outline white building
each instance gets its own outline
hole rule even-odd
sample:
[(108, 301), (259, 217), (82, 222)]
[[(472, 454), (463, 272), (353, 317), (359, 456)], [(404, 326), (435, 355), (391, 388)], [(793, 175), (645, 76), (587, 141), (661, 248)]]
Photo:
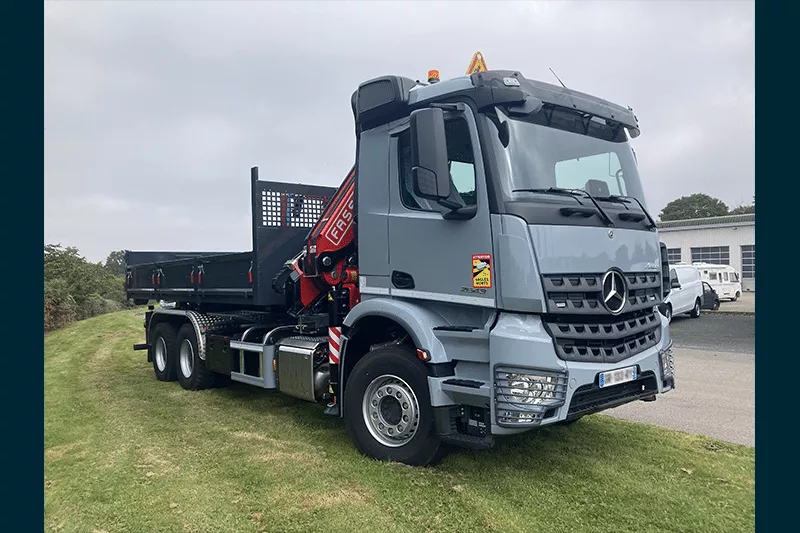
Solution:
[(730, 265), (741, 274), (742, 287), (743, 291), (755, 291), (755, 214), (745, 214), (696, 219), (659, 222), (658, 227), (661, 241), (666, 244), (670, 263), (683, 263), (702, 262)]

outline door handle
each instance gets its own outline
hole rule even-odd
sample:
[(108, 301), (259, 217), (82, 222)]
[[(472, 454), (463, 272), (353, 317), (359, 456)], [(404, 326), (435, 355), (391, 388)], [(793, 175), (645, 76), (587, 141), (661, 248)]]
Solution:
[(391, 277), (391, 281), (393, 286), (398, 289), (414, 289), (415, 285), (413, 277), (409, 274), (404, 272), (398, 271), (393, 271)]

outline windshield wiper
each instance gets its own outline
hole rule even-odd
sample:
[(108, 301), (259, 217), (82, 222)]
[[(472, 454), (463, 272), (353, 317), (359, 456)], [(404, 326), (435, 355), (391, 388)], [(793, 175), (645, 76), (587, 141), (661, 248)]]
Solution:
[(554, 187), (548, 188), (515, 189), (511, 192), (526, 192), (537, 193), (554, 194), (576, 196), (583, 196), (579, 194), (574, 190)]
[(585, 194), (592, 202), (595, 205), (599, 212), (606, 221), (609, 226), (615, 226), (612, 220), (600, 206), (593, 196), (588, 192), (582, 189), (573, 189), (576, 191)]
[(545, 189), (515, 189), (511, 192), (524, 192), (543, 193), (567, 195), (575, 197), (581, 197), (588, 198), (594, 205), (597, 208), (598, 212), (607, 225), (614, 226), (614, 224), (612, 220), (600, 206), (592, 195), (583, 189), (569, 189), (554, 187), (550, 187)]
[(658, 227), (656, 223), (652, 218), (644, 207), (642, 203), (635, 197), (631, 196), (619, 195), (612, 195), (605, 197), (598, 197), (599, 199), (604, 200), (615, 201), (624, 203), (628, 203), (632, 201), (636, 203), (640, 208), (648, 220), (649, 224), (648, 228), (653, 228)]

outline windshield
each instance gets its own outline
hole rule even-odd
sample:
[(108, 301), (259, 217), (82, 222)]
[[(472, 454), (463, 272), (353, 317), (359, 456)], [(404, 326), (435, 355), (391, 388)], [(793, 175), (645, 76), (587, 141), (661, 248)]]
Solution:
[(582, 189), (595, 197), (632, 196), (645, 205), (635, 155), (630, 145), (627, 133), (622, 125), (566, 109), (545, 106), (541, 111), (524, 117), (510, 117), (497, 107), (494, 114), (487, 115), (492, 125), (490, 138), (496, 152), (503, 194), (507, 200), (519, 200), (535, 191), (551, 188)]

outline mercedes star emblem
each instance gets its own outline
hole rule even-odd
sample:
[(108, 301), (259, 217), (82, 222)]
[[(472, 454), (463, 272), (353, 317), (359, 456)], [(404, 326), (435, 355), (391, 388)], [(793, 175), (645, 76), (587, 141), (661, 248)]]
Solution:
[(603, 304), (610, 313), (615, 315), (621, 313), (625, 306), (627, 297), (627, 285), (624, 276), (619, 272), (615, 270), (610, 270), (603, 275), (602, 282), (602, 294)]

